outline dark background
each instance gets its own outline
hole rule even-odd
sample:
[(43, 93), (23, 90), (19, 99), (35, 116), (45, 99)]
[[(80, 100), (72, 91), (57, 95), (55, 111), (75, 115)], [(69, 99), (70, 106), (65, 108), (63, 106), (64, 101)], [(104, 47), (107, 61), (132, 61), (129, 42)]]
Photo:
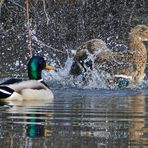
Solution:
[[(32, 44), (33, 54), (44, 55), (48, 62), (56, 62), (59, 67), (63, 66), (67, 56), (64, 49), (76, 49), (81, 43), (90, 39), (97, 38), (102, 38), (107, 44), (109, 48), (116, 50), (126, 50), (127, 46), (128, 46), (127, 39), (130, 28), (138, 24), (143, 24), (148, 25), (148, 0), (55, 0), (29, 0), (29, 13), (31, 20), (31, 27), (33, 35), (32, 38)], [(1, 63), (0, 66), (0, 76), (15, 75), (26, 72), (26, 65), (29, 57), (28, 52), (29, 54), (27, 39), (28, 34), (26, 24), (27, 20), (26, 17), (26, 13), (25, 0), (1, 0), (0, 3), (1, 12), (0, 15), (0, 58)], [(62, 53), (51, 48), (50, 47), (63, 51), (65, 53)]]

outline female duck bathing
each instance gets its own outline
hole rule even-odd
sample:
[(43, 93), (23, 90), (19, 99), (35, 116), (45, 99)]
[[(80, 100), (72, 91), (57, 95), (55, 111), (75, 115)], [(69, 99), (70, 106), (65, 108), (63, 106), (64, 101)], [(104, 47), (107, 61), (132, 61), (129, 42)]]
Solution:
[(53, 97), (54, 97), (52, 92), (48, 87), (43, 81), (41, 77), (41, 73), (43, 69), (50, 70), (55, 70), (55, 68), (47, 65), (43, 57), (37, 56), (35, 56), (31, 58), (28, 64), (28, 75), (30, 80), (24, 81), (22, 81), (14, 79), (11, 80), (11, 79), (1, 84), (0, 85), (0, 100), (38, 100), (45, 99), (43, 100), (53, 99)]
[(74, 60), (71, 67), (70, 71), (70, 75), (71, 74), (75, 76), (77, 76), (83, 73), (84, 72), (85, 72), (89, 69), (93, 70), (92, 69), (92, 65), (94, 61), (93, 61), (95, 57), (99, 52), (109, 50), (107, 47), (105, 42), (100, 39), (93, 39), (91, 40), (90, 40), (86, 42), (82, 43), (82, 45), (78, 47), (74, 56)]
[[(121, 77), (122, 78), (130, 78), (131, 84), (135, 85), (139, 84), (144, 77), (144, 73), (146, 65), (147, 59), (147, 53), (146, 48), (143, 42), (146, 41), (148, 41), (148, 27), (144, 25), (138, 25), (132, 29), (131, 30), (129, 34), (129, 47), (127, 51), (123, 52), (114, 52), (110, 50), (101, 51), (96, 53), (95, 54), (95, 58), (93, 67), (99, 71), (101, 70), (105, 71), (109, 73), (115, 78)], [(81, 59), (81, 61), (81, 62), (77, 60), (79, 58), (74, 58), (74, 63), (79, 63), (76, 65), (83, 65), (80, 63), (83, 63)], [(74, 65), (71, 70), (71, 74), (75, 75), (75, 73), (73, 73), (74, 69)], [(80, 57), (83, 59), (82, 57), (85, 57), (86, 51), (85, 54), (81, 54)], [(80, 54), (76, 53), (75, 57), (79, 57), (79, 55)], [(84, 68), (82, 67), (84, 66), (79, 66), (80, 69)], [(81, 52), (84, 51), (83, 47)]]

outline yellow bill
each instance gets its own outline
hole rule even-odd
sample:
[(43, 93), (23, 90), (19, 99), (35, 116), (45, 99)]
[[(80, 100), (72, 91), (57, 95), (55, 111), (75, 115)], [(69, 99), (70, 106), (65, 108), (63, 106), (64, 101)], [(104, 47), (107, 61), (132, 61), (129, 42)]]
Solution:
[(49, 66), (47, 63), (45, 69), (48, 70), (55, 70), (57, 69), (53, 66)]

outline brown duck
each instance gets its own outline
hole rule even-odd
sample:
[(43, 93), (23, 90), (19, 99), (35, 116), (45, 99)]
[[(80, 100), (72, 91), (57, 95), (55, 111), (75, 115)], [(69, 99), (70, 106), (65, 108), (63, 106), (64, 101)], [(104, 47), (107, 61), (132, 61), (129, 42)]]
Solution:
[(76, 53), (73, 60), (74, 60), (74, 61), (71, 67), (70, 74), (75, 75), (73, 76), (77, 76), (81, 74), (86, 71), (87, 71), (88, 68), (92, 69), (92, 67), (93, 61), (92, 61), (95, 57), (100, 51), (109, 51), (109, 50), (106, 45), (106, 44), (103, 40), (99, 39), (93, 39), (91, 40), (90, 40), (86, 42), (82, 43), (82, 45), (77, 48)]
[[(99, 71), (101, 70), (105, 71), (109, 73), (114, 77), (127, 77), (131, 79), (132, 84), (139, 84), (144, 77), (144, 73), (146, 65), (147, 59), (147, 53), (146, 48), (143, 42), (148, 40), (148, 27), (144, 25), (137, 25), (136, 27), (132, 28), (129, 34), (128, 43), (129, 41), (129, 47), (127, 51), (121, 52), (114, 52), (106, 48), (102, 51), (96, 50), (96, 48), (92, 46), (89, 47), (88, 45), (95, 44), (90, 40), (89, 42), (85, 42), (82, 46), (79, 47), (74, 58), (74, 62), (71, 69), (71, 74), (73, 74), (74, 68), (72, 67), (77, 67), (77, 71), (75, 71), (74, 75), (78, 74), (78, 75), (83, 72), (82, 68), (84, 67), (84, 58), (86, 61), (87, 55), (87, 53), (92, 53), (95, 57), (95, 61), (94, 59), (93, 66), (89, 63), (85, 65), (88, 67), (94, 68), (93, 67)], [(103, 43), (103, 47), (107, 47), (104, 45)], [(78, 72), (78, 66), (80, 70)], [(84, 47), (84, 44), (86, 48), (82, 48)], [(98, 52), (93, 52), (96, 51)]]

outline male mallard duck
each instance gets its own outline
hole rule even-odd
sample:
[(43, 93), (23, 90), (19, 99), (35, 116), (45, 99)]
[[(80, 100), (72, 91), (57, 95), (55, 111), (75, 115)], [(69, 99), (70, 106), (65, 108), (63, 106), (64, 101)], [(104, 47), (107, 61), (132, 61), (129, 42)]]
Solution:
[[(144, 73), (147, 60), (147, 53), (146, 48), (143, 42), (146, 41), (148, 41), (148, 27), (144, 25), (138, 25), (131, 29), (131, 30), (129, 34), (129, 47), (127, 51), (119, 52), (114, 52), (110, 50), (101, 51), (94, 54), (95, 58), (93, 67), (99, 71), (101, 70), (109, 73), (115, 78), (120, 78), (130, 79), (131, 83), (134, 84), (139, 84), (144, 77)], [(81, 74), (82, 70), (82, 64), (83, 58), (81, 58), (81, 61), (77, 60), (76, 56), (77, 57), (79, 57), (79, 52), (75, 55), (74, 59), (74, 65), (76, 65), (75, 63), (79, 63), (77, 65), (81, 65), (81, 68), (79, 67), (81, 70), (80, 73), (77, 73), (78, 75)], [(80, 58), (81, 57), (85, 57), (85, 54), (81, 54)], [(74, 70), (73, 68), (71, 71)]]
[(19, 80), (15, 79), (11, 79), (1, 84), (0, 85), (0, 100), (29, 100), (52, 99), (54, 97), (52, 92), (48, 87), (43, 81), (41, 77), (41, 73), (43, 69), (50, 70), (55, 70), (55, 68), (47, 65), (43, 57), (37, 56), (33, 56), (30, 60), (28, 64), (28, 75), (30, 80), (24, 81)]

